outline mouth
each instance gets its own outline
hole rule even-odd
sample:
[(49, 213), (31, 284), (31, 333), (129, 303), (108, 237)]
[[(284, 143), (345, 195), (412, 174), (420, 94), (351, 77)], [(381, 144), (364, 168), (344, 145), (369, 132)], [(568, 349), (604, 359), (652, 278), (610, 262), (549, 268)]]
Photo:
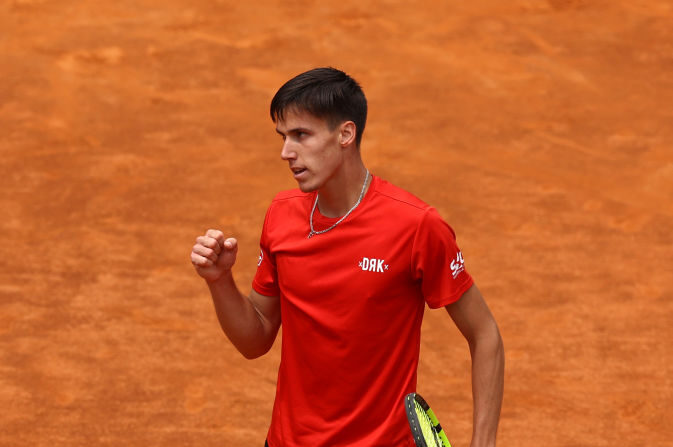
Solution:
[(304, 174), (308, 172), (306, 168), (291, 168), (291, 170), (293, 173), (294, 178), (297, 179), (298, 179), (305, 175)]

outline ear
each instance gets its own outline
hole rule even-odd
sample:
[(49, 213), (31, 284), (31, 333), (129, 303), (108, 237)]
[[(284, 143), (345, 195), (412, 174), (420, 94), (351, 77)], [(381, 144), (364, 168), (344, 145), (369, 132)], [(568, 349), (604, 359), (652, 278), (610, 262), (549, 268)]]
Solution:
[(353, 121), (347, 121), (340, 124), (339, 141), (340, 145), (345, 148), (350, 145), (355, 143), (356, 133), (356, 127)]

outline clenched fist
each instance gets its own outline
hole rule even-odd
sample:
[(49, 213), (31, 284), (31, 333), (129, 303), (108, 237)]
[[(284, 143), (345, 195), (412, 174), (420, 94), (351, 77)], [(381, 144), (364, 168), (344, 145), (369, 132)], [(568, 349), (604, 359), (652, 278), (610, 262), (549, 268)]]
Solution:
[(230, 271), (236, 260), (237, 248), (237, 241), (234, 237), (225, 239), (224, 234), (218, 230), (209, 229), (204, 236), (197, 237), (196, 242), (192, 249), (191, 256), (191, 261), (199, 275), (207, 281), (215, 281)]

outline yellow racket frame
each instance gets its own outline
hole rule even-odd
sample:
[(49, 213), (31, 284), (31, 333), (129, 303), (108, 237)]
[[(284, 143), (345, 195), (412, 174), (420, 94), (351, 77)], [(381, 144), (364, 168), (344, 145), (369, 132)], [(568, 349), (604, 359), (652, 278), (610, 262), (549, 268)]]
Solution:
[[(427, 445), (426, 438), (428, 430), (432, 430), (432, 435), (435, 439), (435, 443), (440, 442), (442, 447), (452, 447), (436, 416), (425, 400), (418, 393), (409, 393), (405, 398), (404, 403), (407, 416), (414, 439), (418, 447), (440, 447), (433, 445)], [(426, 414), (432, 423), (432, 427), (424, 427), (417, 412), (422, 412)]]

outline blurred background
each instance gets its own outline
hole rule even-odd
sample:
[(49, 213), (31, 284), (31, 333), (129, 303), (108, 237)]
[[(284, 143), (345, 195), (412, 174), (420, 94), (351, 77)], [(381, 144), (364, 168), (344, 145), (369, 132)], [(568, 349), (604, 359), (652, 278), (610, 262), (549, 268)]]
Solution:
[[(466, 262), (500, 324), (507, 353), (506, 386), (499, 435), (500, 445), (541, 446), (672, 445), (673, 387), (673, 125), (673, 3), (665, 0), (584, 0), (377, 1), (135, 1), (9, 0), (0, 2), (0, 406), (0, 446), (90, 446), (262, 445), (270, 419), (279, 357), (279, 342), (267, 356), (250, 362), (236, 352), (220, 331), (206, 286), (194, 273), (188, 257), (196, 236), (213, 227), (237, 237), (241, 244), (235, 275), (243, 291), (248, 292), (258, 256), (258, 240), (266, 207), (277, 191), (297, 186), (280, 157), (280, 140), (268, 115), (269, 101), (279, 86), (296, 74), (320, 65), (343, 69), (362, 84), (371, 108), (361, 150), (369, 170), (433, 204), (456, 231)], [(470, 358), (466, 344), (444, 311), (428, 311), (424, 325), (418, 390), (431, 402), (455, 447), (468, 446), (471, 433)]]

